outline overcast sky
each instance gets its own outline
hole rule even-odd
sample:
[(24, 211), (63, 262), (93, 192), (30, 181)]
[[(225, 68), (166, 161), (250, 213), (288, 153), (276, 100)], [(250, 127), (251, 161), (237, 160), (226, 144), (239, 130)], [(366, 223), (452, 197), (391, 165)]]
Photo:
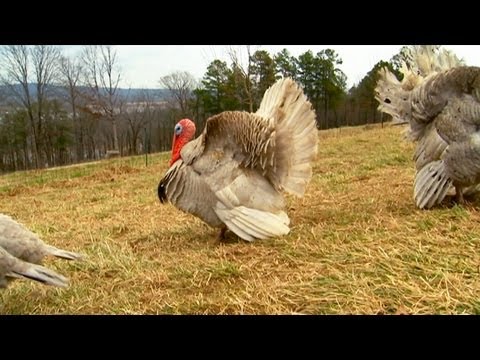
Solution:
[[(117, 51), (118, 61), (122, 71), (123, 79), (121, 83), (122, 87), (136, 87), (158, 88), (161, 77), (175, 71), (187, 71), (200, 80), (205, 73), (207, 66), (215, 59), (221, 59), (230, 64), (227, 50), (232, 47), (240, 52), (241, 58), (246, 59), (246, 46), (208, 45), (119, 45), (114, 47)], [(347, 77), (347, 89), (359, 82), (378, 61), (383, 60), (387, 61), (394, 55), (398, 53), (402, 45), (260, 45), (251, 45), (252, 52), (258, 49), (267, 50), (271, 56), (285, 48), (289, 50), (290, 54), (296, 57), (311, 49), (315, 55), (320, 50), (329, 48), (334, 49), (343, 61), (340, 67)], [(466, 61), (467, 65), (473, 65), (480, 66), (480, 45), (448, 45), (444, 47), (451, 50)], [(81, 46), (68, 46), (68, 53), (76, 53)]]

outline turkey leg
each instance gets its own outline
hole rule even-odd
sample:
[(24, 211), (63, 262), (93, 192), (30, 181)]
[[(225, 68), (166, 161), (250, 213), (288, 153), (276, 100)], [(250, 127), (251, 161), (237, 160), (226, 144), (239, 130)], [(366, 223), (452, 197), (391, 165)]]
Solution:
[(464, 197), (463, 195), (463, 191), (461, 187), (457, 186), (455, 186), (456, 194), (455, 199), (458, 204), (464, 205), (465, 203)]
[(227, 230), (227, 227), (225, 226), (223, 226), (220, 231), (219, 236), (218, 234), (217, 241), (220, 242), (225, 242), (225, 234)]

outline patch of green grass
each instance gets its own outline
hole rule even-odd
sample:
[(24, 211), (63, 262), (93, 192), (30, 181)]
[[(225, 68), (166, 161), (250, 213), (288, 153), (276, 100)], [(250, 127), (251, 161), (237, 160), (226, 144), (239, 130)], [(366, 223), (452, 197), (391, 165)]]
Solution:
[(429, 219), (419, 219), (417, 222), (418, 229), (423, 231), (427, 231), (435, 227), (436, 225), (434, 222)]
[(238, 265), (232, 262), (227, 261), (223, 261), (221, 262), (213, 265), (206, 268), (207, 272), (212, 275), (213, 278), (218, 278), (233, 277), (240, 276), (241, 273), (239, 268)]

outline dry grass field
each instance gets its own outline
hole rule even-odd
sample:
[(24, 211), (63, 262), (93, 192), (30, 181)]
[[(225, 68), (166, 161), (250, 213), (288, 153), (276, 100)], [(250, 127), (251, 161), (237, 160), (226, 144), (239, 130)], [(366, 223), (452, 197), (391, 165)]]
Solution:
[(84, 253), (89, 257), (83, 264), (48, 258), (46, 265), (71, 278), (67, 289), (53, 288), (29, 281), (18, 280), (0, 294), (0, 314), (464, 314), (480, 313), (480, 197), (463, 207), (447, 200), (441, 207), (426, 211), (416, 209), (412, 197), (414, 169), (412, 160), (413, 146), (402, 139), (400, 127), (369, 126), (319, 131), (320, 144), (312, 181), (303, 199), (288, 197), (288, 213), (291, 219), (291, 233), (284, 237), (252, 243), (245, 242), (230, 233), (228, 243), (215, 244), (217, 232), (199, 220), (168, 205), (161, 205), (156, 194), (157, 184), (167, 167), (168, 153), (150, 155), (148, 167), (143, 156), (108, 160), (83, 165), (39, 171), (21, 172), (0, 176), (0, 212), (7, 213), (39, 234), (49, 244)]

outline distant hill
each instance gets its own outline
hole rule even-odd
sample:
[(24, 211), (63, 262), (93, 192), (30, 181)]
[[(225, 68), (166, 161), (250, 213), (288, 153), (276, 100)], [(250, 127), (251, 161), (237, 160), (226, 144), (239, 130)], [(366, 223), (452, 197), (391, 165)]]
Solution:
[[(151, 100), (155, 102), (164, 100), (168, 97), (169, 91), (168, 89), (157, 89), (135, 88), (125, 89), (127, 88), (119, 88), (117, 89), (120, 99), (128, 99), (132, 100), (139, 97), (143, 94), (147, 94)], [(0, 85), (0, 105), (4, 105), (12, 99), (12, 95), (8, 87), (4, 85)], [(67, 94), (64, 87), (55, 85), (51, 85), (49, 89), (49, 93), (53, 96), (63, 98), (67, 96)], [(29, 84), (29, 91), (32, 97), (36, 97), (37, 90), (35, 82), (34, 83)], [(16, 87), (21, 90), (19, 83)]]
[(142, 96), (142, 94), (146, 94), (154, 101), (159, 101), (164, 100), (168, 97), (169, 93), (169, 89), (157, 89), (135, 88), (125, 89), (123, 88), (118, 88), (120, 98), (129, 98), (127, 97), (133, 98)]

